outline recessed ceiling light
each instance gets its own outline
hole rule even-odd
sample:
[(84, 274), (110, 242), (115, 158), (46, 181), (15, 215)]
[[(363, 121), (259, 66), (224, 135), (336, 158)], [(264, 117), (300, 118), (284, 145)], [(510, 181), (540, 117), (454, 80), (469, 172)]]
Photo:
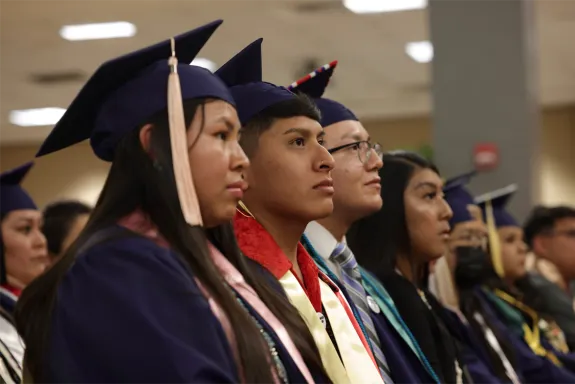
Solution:
[(204, 58), (196, 58), (189, 64), (201, 67), (207, 69), (211, 72), (214, 72), (216, 69), (216, 64), (212, 61), (208, 59)]
[(426, 8), (427, 4), (427, 0), (343, 0), (344, 6), (351, 11), (358, 14), (377, 13), (391, 12), (413, 10)]
[(432, 61), (434, 54), (433, 45), (428, 41), (421, 41), (419, 42), (411, 42), (406, 44), (405, 49), (406, 54), (410, 56), (413, 60), (419, 63), (428, 63)]
[(119, 38), (125, 38), (134, 36), (136, 33), (136, 28), (134, 24), (123, 21), (118, 22), (98, 23), (91, 24), (69, 25), (63, 26), (60, 30), (60, 36), (64, 39), (74, 41)]
[(51, 107), (47, 108), (42, 108), (22, 110), (12, 110), (9, 115), (9, 120), (12, 124), (25, 127), (38, 126), (48, 126), (56, 124), (61, 118), (67, 109), (55, 107)]

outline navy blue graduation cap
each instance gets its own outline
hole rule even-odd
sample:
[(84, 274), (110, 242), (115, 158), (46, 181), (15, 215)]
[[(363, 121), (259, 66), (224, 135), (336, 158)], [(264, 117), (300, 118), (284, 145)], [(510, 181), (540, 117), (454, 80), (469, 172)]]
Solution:
[(517, 185), (513, 184), (504, 188), (476, 197), (475, 202), (482, 210), (488, 230), (491, 259), (495, 271), (502, 279), (505, 275), (505, 271), (503, 265), (501, 247), (501, 242), (496, 228), (507, 226), (518, 226), (516, 220), (504, 209), (510, 197), (517, 191)]
[(494, 223), (497, 228), (507, 226), (520, 226), (516, 220), (506, 209), (506, 207), (510, 199), (517, 190), (517, 186), (515, 183), (504, 188), (493, 191), (477, 197), (475, 200), (476, 204), (479, 205), (482, 210), (485, 217), (487, 218), (488, 211), (487, 208), (487, 203), (490, 202), (492, 208)]
[(181, 88), (182, 100), (206, 97), (220, 99), (234, 104), (231, 94), (221, 80), (204, 68), (189, 65), (222, 22), (218, 20), (173, 38), (174, 50), (171, 39), (103, 63), (85, 85), (39, 149), (37, 157), (55, 152), (90, 138), (94, 153), (101, 159), (107, 161), (113, 161), (115, 148), (124, 136), (144, 123), (150, 117), (168, 107), (168, 77), (172, 69), (168, 64), (168, 60), (173, 53), (178, 60), (177, 71)]
[(305, 94), (313, 99), (321, 113), (321, 124), (324, 128), (330, 125), (347, 120), (359, 121), (355, 114), (342, 104), (330, 99), (322, 97), (327, 87), (337, 65), (338, 61), (333, 61), (321, 67), (320, 67), (292, 84), (287, 88), (294, 92)]
[(453, 228), (456, 224), (472, 220), (471, 215), (467, 207), (475, 204), (473, 197), (466, 187), (469, 182), (477, 173), (475, 170), (461, 175), (456, 176), (446, 181), (443, 188), (444, 196), (445, 199), (450, 206), (453, 212), (453, 215), (450, 221), (451, 228)]
[(236, 107), (240, 121), (243, 126), (256, 115), (272, 105), (294, 98), (297, 96), (286, 88), (262, 81), (262, 56), (261, 45), (263, 40), (261, 37), (250, 44), (232, 58), (215, 72), (224, 82), (229, 88), (236, 103)]
[(31, 168), (34, 164), (33, 162), (29, 162), (9, 171), (5, 172), (0, 175), (0, 211), (3, 216), (11, 211), (32, 209), (36, 210), (37, 206), (27, 192), (21, 187), (21, 183)]

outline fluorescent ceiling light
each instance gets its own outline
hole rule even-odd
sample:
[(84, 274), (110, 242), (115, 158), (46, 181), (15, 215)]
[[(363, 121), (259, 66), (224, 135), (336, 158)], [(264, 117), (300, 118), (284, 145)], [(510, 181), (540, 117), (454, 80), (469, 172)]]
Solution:
[(191, 65), (198, 66), (207, 69), (211, 72), (214, 72), (216, 69), (216, 64), (212, 61), (208, 59), (204, 58), (196, 58), (189, 64)]
[(14, 110), (10, 112), (9, 119), (12, 124), (25, 127), (38, 126), (48, 126), (56, 124), (62, 117), (66, 110), (62, 108), (52, 107), (44, 108), (21, 110)]
[(351, 11), (358, 14), (391, 12), (411, 10), (422, 9), (426, 8), (427, 4), (427, 0), (343, 0), (343, 3), (346, 8)]
[(406, 44), (405, 49), (406, 54), (410, 56), (413, 60), (419, 63), (429, 63), (433, 58), (434, 53), (433, 49), (433, 45), (428, 41), (422, 41), (418, 42), (411, 42)]
[(119, 22), (99, 23), (91, 24), (69, 25), (63, 26), (60, 30), (60, 36), (66, 40), (75, 41), (101, 39), (122, 38), (133, 37), (136, 33), (136, 28), (134, 24), (124, 21)]

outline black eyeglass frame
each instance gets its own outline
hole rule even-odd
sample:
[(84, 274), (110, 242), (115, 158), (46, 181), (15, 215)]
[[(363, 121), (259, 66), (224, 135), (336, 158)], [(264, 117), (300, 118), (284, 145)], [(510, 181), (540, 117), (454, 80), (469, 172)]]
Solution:
[[(382, 159), (384, 153), (382, 148), (379, 143), (372, 143), (366, 140), (361, 141), (357, 141), (339, 146), (327, 150), (331, 154), (356, 145), (360, 145), (357, 152), (359, 160), (364, 164), (370, 160), (372, 152), (375, 152), (378, 157)], [(361, 146), (364, 142), (367, 146), (367, 149), (365, 151), (365, 160), (362, 159), (362, 150)]]

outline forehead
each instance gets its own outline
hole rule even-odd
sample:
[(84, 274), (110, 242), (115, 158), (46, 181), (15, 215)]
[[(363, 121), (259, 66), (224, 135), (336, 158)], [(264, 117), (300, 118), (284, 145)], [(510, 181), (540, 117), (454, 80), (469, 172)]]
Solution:
[(41, 219), (42, 213), (38, 210), (13, 210), (4, 218), (3, 222), (8, 223), (17, 223), (23, 221), (33, 221)]
[(239, 123), (237, 112), (233, 106), (227, 102), (220, 100), (214, 100), (206, 103), (204, 107), (205, 114), (204, 118), (207, 123), (214, 122), (222, 119), (230, 120), (234, 123)]
[(411, 177), (409, 183), (409, 187), (417, 187), (426, 184), (431, 186), (435, 186), (438, 188), (442, 188), (443, 182), (439, 175), (430, 169), (424, 168), (416, 168)]
[(571, 218), (566, 218), (560, 219), (555, 222), (555, 229), (560, 229), (558, 230), (567, 229), (575, 229), (575, 217)]
[(369, 139), (369, 135), (367, 131), (359, 121), (347, 120), (330, 125), (325, 128), (326, 139), (332, 141), (341, 141), (345, 140), (354, 141), (363, 141)]
[(296, 130), (293, 132), (303, 133), (307, 133), (311, 135), (317, 135), (323, 132), (323, 128), (321, 127), (320, 123), (310, 118), (303, 116), (298, 116), (294, 117), (275, 119), (270, 128), (262, 134), (262, 137), (267, 135), (272, 136), (283, 136), (291, 130)]
[(498, 228), (498, 231), (502, 233), (509, 234), (521, 234), (523, 233), (523, 229), (521, 227), (515, 226), (503, 226)]

